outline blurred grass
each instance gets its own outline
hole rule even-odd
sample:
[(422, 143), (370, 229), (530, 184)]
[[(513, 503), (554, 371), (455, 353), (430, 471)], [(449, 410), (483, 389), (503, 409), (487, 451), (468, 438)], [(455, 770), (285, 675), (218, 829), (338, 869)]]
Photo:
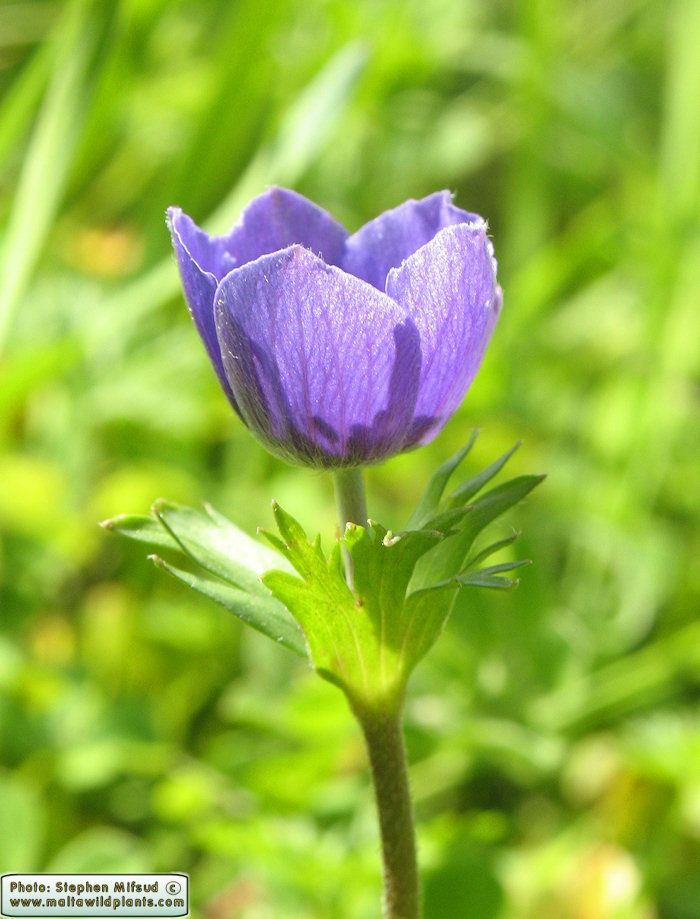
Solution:
[(407, 720), (426, 876), (426, 919), (694, 919), (700, 913), (700, 823), (698, 437), (700, 253), (700, 4), (695, 0), (495, 3), (379, 0), (305, 5), (292, 0), (69, 2), (17, 0), (0, 8), (0, 754), (0, 869), (5, 870), (185, 870), (191, 873), (195, 915), (215, 919), (374, 917), (379, 884), (375, 830), (360, 740), (340, 697), (280, 651), (156, 574), (136, 547), (105, 538), (95, 521), (116, 512), (144, 510), (159, 495), (192, 504), (207, 499), (243, 526), (269, 525), (272, 495), (313, 530), (334, 531), (331, 489), (324, 476), (284, 468), (254, 444), (226, 406), (183, 308), (162, 215), (171, 202), (220, 229), (269, 181), (294, 185), (353, 228), (398, 201), (449, 186), (461, 205), (489, 216), (507, 304), (482, 372), (460, 411), (436, 443), (368, 473), (372, 514), (390, 526), (400, 525), (434, 465), (482, 427), (472, 461), (476, 469), (523, 437), (514, 472), (548, 471), (548, 483), (511, 521), (524, 531), (518, 552), (536, 560), (513, 596), (469, 595), (412, 687)]

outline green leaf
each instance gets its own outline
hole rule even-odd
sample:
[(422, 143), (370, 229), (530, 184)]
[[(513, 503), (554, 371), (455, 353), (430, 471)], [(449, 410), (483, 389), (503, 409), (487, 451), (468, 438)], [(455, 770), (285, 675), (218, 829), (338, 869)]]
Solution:
[(369, 691), (369, 671), (366, 659), (369, 648), (366, 639), (367, 629), (358, 617), (355, 601), (343, 580), (329, 567), (325, 574), (318, 572), (319, 577), (306, 581), (285, 572), (273, 570), (263, 576), (263, 581), (273, 594), (295, 617), (305, 636), (314, 667), (321, 676), (338, 685), (349, 693), (365, 693)]
[(544, 480), (545, 475), (525, 475), (513, 479), (489, 491), (471, 505), (465, 518), (465, 529), (468, 529), (472, 538), (494, 520), (523, 499), (539, 484)]
[(265, 538), (279, 553), (284, 558), (288, 558), (288, 550), (286, 544), (276, 535), (266, 530), (261, 528), (258, 533)]
[(462, 570), (469, 551), (477, 535), (489, 524), (528, 495), (545, 477), (541, 475), (528, 475), (518, 477), (490, 490), (472, 504), (465, 507), (463, 521), (457, 532), (446, 540), (418, 564), (412, 586), (417, 589), (450, 579)]
[(445, 532), (424, 529), (404, 532), (394, 537), (374, 523), (363, 539), (351, 546), (356, 586), (365, 603), (383, 643), (395, 658), (399, 669), (405, 679), (439, 635), (449, 614), (455, 585), (437, 585), (424, 592), (425, 596), (410, 593), (408, 588), (418, 561), (445, 539)]
[(513, 570), (530, 565), (532, 562), (528, 559), (522, 559), (501, 563), (483, 568), (472, 572), (462, 571), (458, 577), (462, 583), (468, 583), (464, 579), (470, 576), (471, 572), (472, 574), (483, 573), (494, 574)]
[(306, 656), (303, 638), (290, 614), (269, 592), (260, 579), (260, 575), (272, 566), (286, 566), (285, 559), (250, 537), (212, 507), (206, 505), (205, 512), (159, 500), (152, 507), (152, 516), (122, 515), (103, 522), (102, 526), (127, 538), (173, 552), (181, 559), (192, 562), (207, 575), (193, 572), (152, 555), (153, 560), (163, 569), (191, 588), (221, 604), (248, 625), (298, 654)]
[(197, 574), (180, 568), (165, 561), (157, 555), (151, 555), (151, 560), (159, 567), (189, 587), (206, 596), (223, 606), (252, 628), (299, 655), (306, 656), (306, 650), (302, 635), (291, 619), (287, 610), (274, 597), (253, 595), (223, 582), (215, 578)]
[(206, 513), (158, 499), (152, 507), (152, 516), (123, 515), (101, 522), (103, 527), (131, 539), (162, 548), (179, 551), (210, 572), (234, 585), (254, 593), (267, 595), (258, 576), (273, 566), (282, 563), (277, 555), (255, 540), (210, 506), (205, 506)]
[(520, 446), (522, 442), (518, 440), (512, 448), (483, 470), (460, 485), (448, 499), (450, 506), (459, 506), (468, 502), (475, 495), (492, 479), (497, 475)]
[[(354, 706), (376, 705), (382, 700), (399, 698), (409, 674), (438, 638), (449, 616), (457, 593), (462, 587), (511, 588), (518, 582), (502, 575), (530, 563), (525, 560), (507, 561), (478, 570), (469, 570), (516, 539), (516, 532), (485, 547), (464, 563), (474, 538), (484, 527), (527, 494), (541, 480), (541, 476), (522, 476), (490, 490), (472, 504), (446, 508), (440, 500), (448, 479), (473, 442), (439, 469), (411, 519), (428, 521), (423, 527), (393, 534), (371, 519), (366, 526), (348, 523), (342, 540), (336, 544), (329, 558), (324, 555), (318, 537), (311, 543), (299, 523), (277, 504), (272, 505), (280, 536), (266, 534), (300, 576), (274, 570), (263, 575), (263, 582), (296, 619), (307, 639), (313, 664), (321, 675), (343, 688)], [(507, 453), (462, 489), (464, 495), (491, 479), (508, 459)], [(346, 583), (339, 549), (341, 543), (351, 559), (352, 589)]]
[[(479, 564), (515, 540), (516, 532), (469, 555), (471, 546), (481, 530), (528, 494), (544, 476), (520, 476), (490, 490), (471, 503), (466, 502), (501, 470), (517, 445), (480, 473), (460, 485), (447, 499), (443, 497), (448, 481), (475, 441), (475, 433), (468, 444), (437, 471), (410, 520), (423, 524), (394, 534), (372, 519), (364, 526), (350, 524), (326, 557), (318, 535), (311, 541), (301, 525), (276, 502), (272, 506), (279, 534), (261, 533), (277, 552), (260, 545), (211, 508), (204, 512), (158, 500), (150, 517), (122, 516), (102, 524), (130, 538), (169, 550), (198, 567), (194, 572), (154, 555), (152, 560), (175, 578), (227, 608), (248, 625), (303, 656), (306, 647), (317, 673), (344, 689), (354, 707), (398, 703), (410, 673), (438, 637), (449, 617), (457, 592), (465, 587), (511, 589), (518, 581), (503, 575), (530, 563), (524, 560), (508, 561), (480, 569)], [(352, 584), (346, 580), (343, 552), (349, 557)]]
[(312, 576), (324, 568), (325, 562), (319, 539), (313, 544), (309, 544), (306, 534), (300, 524), (289, 514), (284, 511), (277, 502), (273, 502), (273, 513), (282, 538), (282, 545), (277, 544), (280, 550), (302, 577)]
[(455, 580), (416, 591), (410, 594), (405, 601), (403, 612), (404, 626), (404, 634), (401, 652), (403, 664), (407, 673), (411, 672), (417, 664), (427, 653), (441, 634), (450, 614), (459, 583)]
[(179, 550), (179, 546), (172, 536), (160, 523), (155, 517), (143, 515), (128, 515), (124, 514), (102, 521), (99, 525), (107, 530), (132, 540), (161, 548)]
[(478, 436), (479, 432), (477, 428), (472, 434), (467, 444), (441, 465), (433, 475), (424, 493), (420, 499), (407, 524), (406, 529), (417, 529), (424, 526), (438, 506), (449, 479), (470, 451)]
[(253, 594), (267, 595), (259, 576), (273, 565), (279, 565), (280, 561), (277, 555), (262, 544), (252, 538), (210, 507), (205, 514), (191, 508), (159, 500), (153, 505), (152, 512), (164, 529), (180, 547), (182, 551), (209, 572)]
[(51, 70), (53, 48), (49, 42), (43, 42), (34, 52), (14, 81), (5, 88), (2, 109), (0, 113), (0, 172), (5, 173), (8, 161), (26, 132), (34, 117)]
[(460, 585), (504, 589), (510, 589), (516, 587), (519, 581), (515, 579), (500, 577), (501, 573), (514, 570), (531, 564), (531, 560), (517, 560), (475, 570), (462, 572), (455, 579)]
[[(398, 698), (413, 667), (421, 655), (410, 643), (411, 633), (416, 635), (416, 647), (422, 649), (430, 646), (439, 632), (449, 609), (449, 597), (460, 585), (443, 585), (428, 598), (407, 597), (407, 589), (417, 560), (445, 538), (443, 533), (426, 529), (401, 532), (395, 536), (376, 522), (370, 521), (367, 527), (349, 524), (342, 542), (352, 561), (353, 591), (348, 587), (343, 572), (338, 543), (327, 560), (317, 539), (312, 544), (298, 523), (276, 504), (274, 513), (282, 537), (281, 549), (301, 577), (273, 570), (263, 576), (264, 583), (297, 619), (307, 639), (315, 668), (321, 675), (340, 686), (355, 703), (372, 704), (379, 699)], [(445, 601), (437, 602), (438, 593)]]
[(506, 590), (514, 589), (519, 583), (517, 579), (513, 579), (486, 574), (482, 570), (473, 572), (463, 576), (459, 576), (454, 579), (463, 585)]
[(349, 694), (357, 696), (370, 692), (372, 659), (374, 644), (371, 626), (346, 582), (337, 551), (327, 561), (317, 540), (310, 543), (301, 525), (275, 502), (273, 512), (281, 536), (280, 549), (301, 577), (273, 569), (262, 576), (263, 583), (271, 592), (294, 616), (306, 637), (314, 667), (323, 677), (340, 686)]
[[(435, 546), (445, 537), (441, 532), (430, 530), (405, 531), (395, 536), (372, 520), (367, 528), (351, 525), (347, 529), (344, 541), (352, 557), (355, 591), (375, 605), (371, 612), (377, 616), (377, 627), (386, 633), (386, 622), (391, 619), (391, 611), (402, 606), (410, 579), (418, 559)], [(390, 630), (385, 636), (385, 640), (391, 642)]]
[(466, 571), (476, 568), (480, 563), (507, 546), (512, 544), (519, 536), (519, 532), (514, 530), (510, 535), (487, 546), (469, 558), (464, 567)]

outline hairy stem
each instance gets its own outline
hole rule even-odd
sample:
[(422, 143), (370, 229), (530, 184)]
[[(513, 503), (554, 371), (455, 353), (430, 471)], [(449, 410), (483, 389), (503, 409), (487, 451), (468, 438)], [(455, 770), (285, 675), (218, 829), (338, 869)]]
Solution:
[(336, 501), (338, 511), (341, 536), (344, 532), (348, 521), (365, 527), (367, 520), (367, 513), (362, 470), (359, 468), (338, 469), (333, 473)]
[(410, 792), (400, 706), (396, 706), (392, 710), (368, 713), (355, 710), (363, 729), (372, 772), (381, 833), (384, 877), (384, 919), (420, 919), (421, 912), (413, 814)]
[[(345, 532), (347, 523), (353, 523), (366, 527), (367, 519), (367, 513), (366, 502), (362, 472), (360, 468), (337, 469), (333, 474), (336, 501), (341, 537)], [(353, 579), (352, 561), (348, 552), (344, 551), (343, 555), (347, 581), (352, 589)]]

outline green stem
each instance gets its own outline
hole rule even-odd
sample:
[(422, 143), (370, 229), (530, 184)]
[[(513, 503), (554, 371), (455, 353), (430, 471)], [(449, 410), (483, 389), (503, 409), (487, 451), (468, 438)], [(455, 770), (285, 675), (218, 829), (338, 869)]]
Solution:
[[(353, 467), (354, 468), (340, 469), (336, 470), (333, 475), (335, 493), (341, 537), (345, 532), (347, 523), (354, 523), (366, 527), (367, 519), (366, 501), (361, 468)], [(352, 589), (353, 583), (352, 561), (348, 552), (344, 551), (343, 555), (347, 581)]]
[(341, 535), (345, 532), (346, 524), (350, 522), (365, 527), (367, 520), (367, 513), (363, 479), (361, 469), (355, 467), (336, 470), (333, 474), (336, 502), (338, 510)]
[(372, 772), (381, 833), (384, 877), (384, 919), (420, 919), (421, 911), (414, 824), (400, 706), (387, 712), (356, 712), (363, 729)]

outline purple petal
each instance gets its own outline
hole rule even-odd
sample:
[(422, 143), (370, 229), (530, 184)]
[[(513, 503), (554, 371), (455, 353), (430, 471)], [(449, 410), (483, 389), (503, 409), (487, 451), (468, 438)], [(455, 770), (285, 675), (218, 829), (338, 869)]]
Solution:
[(431, 195), (421, 200), (409, 200), (396, 208), (388, 211), (366, 224), (358, 231), (348, 238), (342, 268), (383, 291), (389, 270), (400, 267), (402, 262), (427, 243), (442, 229), (450, 225), (480, 221), (478, 217), (453, 206), (450, 192), (442, 191)]
[(238, 407), (225, 374), (214, 321), (214, 301), (218, 279), (211, 263), (216, 249), (210, 245), (213, 241), (178, 208), (169, 208), (167, 218), (188, 308), (225, 392), (237, 412)]
[(348, 234), (344, 227), (333, 219), (329, 213), (295, 192), (277, 187), (272, 187), (247, 205), (238, 224), (225, 239), (226, 248), (235, 261), (236, 265), (241, 266), (262, 256), (298, 244), (310, 250), (329, 264), (336, 265), (340, 263)]
[(496, 281), (492, 246), (486, 235), (486, 224), (479, 219), (478, 223), (456, 225), (443, 230), (430, 242), (405, 261), (401, 267), (390, 271), (387, 280), (387, 293), (406, 309), (420, 335), (422, 362), (419, 392), (416, 402), (413, 444), (427, 442), (434, 437), (461, 402), (479, 367), (500, 311), (501, 293)]
[(299, 194), (283, 188), (272, 187), (251, 202), (242, 213), (240, 221), (226, 236), (211, 236), (195, 224), (190, 217), (177, 208), (170, 208), (168, 214), (171, 231), (192, 259), (203, 271), (214, 275), (218, 283), (233, 268), (242, 266), (264, 255), (298, 244), (309, 249), (330, 264), (340, 264), (348, 234), (344, 227), (333, 219), (327, 212)]
[(172, 207), (168, 209), (168, 223), (175, 245), (177, 237), (177, 243), (186, 251), (190, 258), (201, 270), (214, 276), (217, 282), (238, 264), (227, 249), (228, 242), (227, 238), (222, 236), (211, 236), (203, 230), (186, 214), (180, 208)]
[(302, 463), (318, 465), (350, 465), (377, 460), (402, 448), (412, 424), (420, 376), (420, 341), (414, 323), (406, 320), (406, 311), (387, 296), (339, 269), (329, 266), (300, 245), (261, 258), (228, 274), (216, 292), (216, 324), (225, 370), (244, 419), (273, 452)]

